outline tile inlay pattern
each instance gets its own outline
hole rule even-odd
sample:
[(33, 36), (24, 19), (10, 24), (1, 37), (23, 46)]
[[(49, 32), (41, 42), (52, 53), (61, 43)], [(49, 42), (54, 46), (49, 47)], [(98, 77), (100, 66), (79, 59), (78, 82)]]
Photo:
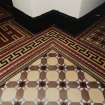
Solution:
[(105, 85), (102, 84), (90, 75), (83, 70), (80, 66), (75, 64), (65, 55), (59, 51), (55, 48), (50, 48), (49, 50), (40, 56), (28, 66), (16, 75), (10, 79), (3, 85), (0, 88), (0, 105), (104, 105), (105, 103)]
[(22, 43), (23, 42), (29, 39), (30, 37), (31, 39), (31, 34), (29, 34), (27, 30), (27, 33), (25, 29), (24, 29), (12, 20), (7, 21), (2, 23), (0, 23), (0, 52), (4, 51), (3, 50), (7, 51), (15, 46)]
[[(49, 48), (53, 47), (57, 49), (59, 49), (67, 55), (73, 59), (73, 61), (79, 64), (83, 67), (86, 68), (86, 71), (92, 74), (94, 77), (99, 78), (100, 81), (105, 82), (105, 55), (100, 54), (95, 52), (95, 51), (85, 47), (85, 46), (74, 39), (73, 39), (64, 33), (59, 30), (52, 27), (38, 35), (33, 38), (29, 39), (30, 40), (24, 41), (24, 42), (21, 46), (17, 46), (13, 48), (10, 49), (12, 50), (3, 53), (0, 57), (0, 83), (2, 84), (8, 79), (12, 76), (16, 74), (18, 72), (23, 68), (27, 69), (26, 65), (28, 66), (30, 63), (31, 62), (35, 59), (40, 55), (47, 51)], [(64, 87), (66, 84), (63, 82), (61, 82), (60, 85)], [(40, 85), (46, 85), (46, 83), (42, 82), (41, 81)], [(62, 66), (60, 66), (59, 69), (62, 70), (65, 68)], [(46, 66), (42, 66), (42, 69), (46, 70)], [(54, 58), (54, 60), (56, 63), (57, 61)], [(55, 62), (52, 62), (52, 63), (53, 64)], [(84, 82), (83, 85), (85, 86)], [(50, 72), (49, 76), (51, 74)], [(56, 74), (55, 74), (53, 75), (58, 75)], [(49, 60), (48, 62), (50, 62)]]
[(101, 54), (103, 52), (104, 55), (105, 51), (105, 17), (103, 18), (99, 21), (98, 20), (97, 24), (94, 25), (85, 31), (81, 34), (80, 35), (77, 39), (81, 41), (86, 45), (89, 47), (90, 46), (94, 48), (95, 49), (97, 50), (95, 51), (100, 51)]

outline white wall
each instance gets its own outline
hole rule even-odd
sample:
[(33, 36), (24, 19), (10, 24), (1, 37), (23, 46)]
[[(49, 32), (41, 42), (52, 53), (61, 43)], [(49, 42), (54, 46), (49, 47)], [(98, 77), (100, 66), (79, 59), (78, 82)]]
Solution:
[(82, 0), (81, 3), (80, 10), (79, 17), (81, 17), (86, 14), (100, 5), (105, 2), (105, 0)]
[(47, 12), (51, 10), (57, 10), (73, 17), (79, 18), (92, 10), (104, 2), (105, 2), (105, 0), (12, 0), (13, 2), (14, 7), (15, 7), (23, 12), (28, 15), (32, 17), (35, 17)]

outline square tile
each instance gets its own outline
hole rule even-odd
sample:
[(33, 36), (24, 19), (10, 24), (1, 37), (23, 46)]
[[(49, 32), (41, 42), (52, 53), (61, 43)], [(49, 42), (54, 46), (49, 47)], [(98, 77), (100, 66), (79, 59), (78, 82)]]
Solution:
[(47, 62), (48, 65), (54, 65), (58, 64), (58, 61), (56, 57), (48, 57)]
[(39, 72), (37, 71), (30, 71), (27, 76), (27, 79), (30, 81), (37, 81), (39, 78)]
[(68, 98), (71, 102), (80, 102), (82, 98), (81, 91), (78, 89), (69, 88), (71, 89), (67, 90), (67, 94)]
[(59, 98), (59, 90), (55, 88), (48, 88), (46, 91), (46, 99), (49, 101), (57, 101)]
[(54, 71), (48, 71), (46, 75), (46, 77), (48, 80), (49, 81), (57, 81), (59, 77), (59, 76), (58, 72)]
[(2, 94), (1, 99), (1, 100), (5, 102), (6, 101), (11, 101), (15, 98), (16, 94), (16, 89), (14, 88), (8, 88), (4, 89), (4, 90)]
[(95, 103), (102, 103), (104, 100), (103, 92), (97, 89), (92, 89), (92, 87), (89, 91), (89, 95), (91, 100)]
[(27, 86), (24, 90), (24, 96), (23, 96), (25, 100), (30, 101), (34, 101), (32, 100), (38, 99), (38, 90), (35, 88), (28, 88)]
[(66, 74), (66, 79), (69, 81), (77, 81), (78, 79), (78, 75), (76, 71), (67, 71)]

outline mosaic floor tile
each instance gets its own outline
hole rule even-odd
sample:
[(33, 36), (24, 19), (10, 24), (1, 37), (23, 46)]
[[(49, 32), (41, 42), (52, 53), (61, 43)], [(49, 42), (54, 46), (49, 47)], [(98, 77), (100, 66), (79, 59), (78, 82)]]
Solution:
[[(0, 88), (0, 105), (104, 105), (105, 103), (105, 86), (95, 78), (86, 72), (81, 68), (70, 60), (62, 53), (62, 56), (58, 56), (61, 54), (59, 51), (52, 51), (52, 50), (48, 52), (47, 51), (46, 56), (44, 56), (42, 55), (28, 66), (27, 71), (25, 67), (20, 73), (19, 73), (9, 80), (2, 86)], [(50, 59), (50, 63), (47, 63), (49, 59), (49, 57), (53, 57), (53, 59)], [(62, 64), (59, 64), (59, 59), (61, 58), (62, 60)], [(59, 66), (62, 66), (60, 69)], [(45, 58), (46, 60), (43, 59)], [(56, 63), (55, 61), (56, 59)]]

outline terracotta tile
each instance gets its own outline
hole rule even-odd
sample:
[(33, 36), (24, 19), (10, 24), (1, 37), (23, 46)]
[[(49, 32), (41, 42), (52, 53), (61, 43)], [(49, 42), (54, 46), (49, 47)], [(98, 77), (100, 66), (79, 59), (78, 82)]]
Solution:
[(68, 83), (68, 86), (71, 88), (76, 88), (80, 85), (75, 81), (73, 81), (72, 83), (72, 81)]
[(35, 81), (30, 81), (27, 83), (27, 87), (31, 88), (34, 87), (35, 87), (39, 84)]
[(59, 64), (62, 65), (64, 64), (64, 59), (63, 58), (59, 58), (58, 61)]
[(38, 70), (39, 68), (39, 66), (35, 66), (33, 64), (30, 68), (30, 70)]
[(39, 90), (38, 91), (38, 98), (41, 100), (45, 98), (45, 90), (41, 89)]
[(42, 80), (46, 79), (46, 71), (45, 73), (44, 71), (40, 73), (40, 79)]
[(55, 102), (49, 102), (45, 105), (59, 105)]
[(45, 65), (47, 63), (47, 59), (46, 58), (42, 58), (41, 60), (41, 64)]
[(87, 92), (84, 88), (81, 92), (82, 94), (82, 98), (87, 102), (88, 102), (90, 98), (89, 95), (88, 90)]
[(62, 70), (59, 74), (59, 78), (62, 80), (66, 79), (65, 78), (65, 74)]
[(16, 87), (18, 83), (14, 81), (10, 81), (12, 82), (9, 82), (6, 84), (7, 88), (11, 88)]
[(97, 82), (89, 82), (88, 85), (89, 87), (94, 88), (98, 88), (99, 84), (98, 86)]
[(55, 53), (49, 53), (48, 56), (51, 57), (56, 57), (57, 54)]
[(57, 68), (57, 66), (55, 65), (51, 66), (53, 65), (48, 65), (48, 70), (56, 70)]
[(24, 81), (26, 78), (27, 80), (27, 72), (22, 72), (20, 78), (20, 79)]
[(19, 100), (23, 97), (24, 92), (25, 91), (21, 88), (17, 90), (16, 95), (16, 99)]
[(68, 98), (67, 95), (67, 91), (63, 89), (61, 90), (60, 91), (60, 97), (62, 100), (66, 100)]
[(68, 70), (74, 70), (76, 68), (73, 66), (69, 66), (69, 65), (65, 68)]
[(54, 82), (48, 82), (48, 84), (47, 84), (49, 88), (57, 87), (58, 83)]

